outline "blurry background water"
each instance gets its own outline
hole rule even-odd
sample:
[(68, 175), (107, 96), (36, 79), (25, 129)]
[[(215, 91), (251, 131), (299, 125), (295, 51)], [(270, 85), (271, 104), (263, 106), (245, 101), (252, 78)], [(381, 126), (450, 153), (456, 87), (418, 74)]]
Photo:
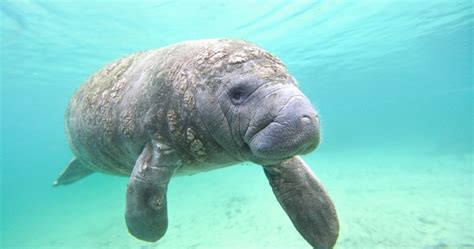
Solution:
[(306, 157), (310, 165), (325, 184), (336, 205), (341, 220), (341, 231), (337, 248), (474, 248), (473, 173), (473, 3), (469, 1), (248, 1), (56, 1), (1, 1), (0, 5), (1, 107), (1, 185), (0, 248), (310, 248), (293, 227), (273, 196), (261, 169), (254, 165), (244, 165), (172, 180), (169, 197), (170, 227), (165, 237), (157, 243), (140, 242), (128, 234), (123, 217), (126, 179), (97, 174), (68, 187), (52, 188), (51, 183), (72, 156), (64, 135), (63, 114), (69, 99), (77, 87), (91, 74), (112, 60), (136, 51), (160, 47), (184, 40), (221, 37), (246, 39), (257, 43), (282, 59), (320, 112), (323, 120), (323, 143), (317, 151)]

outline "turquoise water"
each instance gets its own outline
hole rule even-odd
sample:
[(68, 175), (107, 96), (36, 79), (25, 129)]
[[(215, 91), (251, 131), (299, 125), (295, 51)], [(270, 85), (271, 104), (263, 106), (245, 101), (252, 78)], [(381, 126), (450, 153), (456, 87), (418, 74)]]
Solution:
[(140, 1), (136, 3), (117, 1), (0, 1), (1, 149), (1, 192), (0, 248), (299, 248), (310, 248), (293, 227), (274, 197), (261, 169), (255, 165), (241, 165), (192, 176), (173, 179), (169, 191), (169, 228), (164, 238), (156, 243), (140, 242), (128, 234), (124, 220), (126, 178), (96, 174), (68, 187), (52, 188), (51, 183), (72, 157), (64, 133), (63, 115), (67, 104), (75, 89), (90, 75), (106, 63), (135, 51), (160, 47), (185, 40), (220, 37), (241, 38), (255, 42), (282, 59), (321, 114), (323, 141), (318, 150), (304, 157), (325, 185), (336, 205), (341, 225), (337, 248), (474, 248), (473, 151), (473, 3), (469, 1), (284, 1)]

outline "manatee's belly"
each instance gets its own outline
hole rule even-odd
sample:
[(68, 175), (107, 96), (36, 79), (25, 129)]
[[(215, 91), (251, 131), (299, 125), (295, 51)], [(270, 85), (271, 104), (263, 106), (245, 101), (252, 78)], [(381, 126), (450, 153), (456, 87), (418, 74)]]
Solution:
[(232, 162), (223, 163), (223, 164), (208, 163), (204, 163), (198, 162), (190, 164), (183, 164), (180, 168), (179, 167), (175, 173), (175, 176), (182, 176), (191, 175), (203, 172), (205, 172), (230, 166), (234, 165), (235, 164), (239, 162), (232, 161)]

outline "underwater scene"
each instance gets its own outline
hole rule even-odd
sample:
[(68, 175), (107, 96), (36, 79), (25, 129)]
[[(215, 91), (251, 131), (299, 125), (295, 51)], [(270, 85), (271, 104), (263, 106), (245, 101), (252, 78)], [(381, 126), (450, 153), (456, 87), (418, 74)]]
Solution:
[[(94, 248), (181, 249), (270, 249), (333, 248), (324, 244), (326, 233), (337, 239), (334, 249), (474, 249), (474, 207), (473, 138), (474, 77), (473, 48), (474, 3), (470, 0), (356, 1), (267, 0), (219, 1), (94, 1), (90, 0), (52, 1), (0, 0), (0, 130), (0, 248)], [(286, 130), (272, 134), (271, 149), (292, 150), (291, 156), (300, 154), (305, 163), (277, 161), (275, 165), (287, 165), (309, 169), (325, 187), (298, 177), (279, 181), (272, 177), (285, 172), (258, 165), (259, 160), (244, 160), (236, 165), (170, 179), (166, 195), (168, 224), (165, 234), (155, 242), (148, 242), (129, 233), (129, 205), (129, 177), (78, 170), (69, 179), (75, 183), (53, 187), (53, 183), (74, 157), (65, 121), (66, 111), (75, 91), (105, 65), (131, 54), (187, 41), (216, 38), (248, 41), (277, 57), (288, 69), (287, 81), (296, 80), (300, 90), (318, 113), (317, 120), (304, 114), (302, 120), (318, 128), (319, 144), (315, 150), (292, 149), (288, 141), (317, 135), (298, 130), (281, 140)], [(275, 74), (284, 69), (279, 61), (265, 53), (253, 50), (259, 57), (254, 62), (269, 63)], [(210, 104), (212, 96), (197, 90), (186, 98)], [(197, 148), (196, 155), (212, 154), (214, 150), (200, 151), (207, 141), (191, 144), (191, 149)], [(266, 104), (255, 104), (246, 111), (266, 114)], [(286, 117), (299, 116), (304, 104), (295, 105)], [(207, 125), (215, 128), (210, 136), (222, 135), (218, 121)], [(221, 136), (220, 145), (226, 148), (235, 140)], [(330, 233), (330, 221), (339, 221), (338, 233)], [(293, 190), (279, 195), (275, 183)], [(269, 72), (255, 66), (253, 74), (263, 75)], [(329, 198), (309, 198), (325, 190)], [(328, 214), (331, 199), (338, 217)], [(186, 138), (197, 142), (198, 134), (188, 132)], [(198, 107), (201, 116), (216, 112)], [(174, 53), (186, 55), (186, 47), (178, 47)], [(232, 61), (240, 66), (245, 59), (241, 56)], [(85, 142), (104, 135), (100, 130)], [(181, 112), (162, 116), (170, 120)], [(144, 99), (148, 91), (138, 91)], [(134, 118), (140, 125), (146, 119)]]

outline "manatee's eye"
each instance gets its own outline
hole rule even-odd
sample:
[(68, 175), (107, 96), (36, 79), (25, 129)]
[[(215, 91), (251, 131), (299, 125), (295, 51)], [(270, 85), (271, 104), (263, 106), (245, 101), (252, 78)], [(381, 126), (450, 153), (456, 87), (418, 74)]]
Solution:
[(229, 84), (230, 86), (227, 93), (233, 105), (239, 105), (243, 103), (262, 83), (258, 80), (251, 76), (249, 77), (244, 77), (232, 82)]
[(242, 103), (246, 98), (248, 95), (248, 93), (245, 88), (246, 87), (238, 86), (231, 89), (230, 88), (229, 95), (231, 101), (234, 105), (238, 105)]

